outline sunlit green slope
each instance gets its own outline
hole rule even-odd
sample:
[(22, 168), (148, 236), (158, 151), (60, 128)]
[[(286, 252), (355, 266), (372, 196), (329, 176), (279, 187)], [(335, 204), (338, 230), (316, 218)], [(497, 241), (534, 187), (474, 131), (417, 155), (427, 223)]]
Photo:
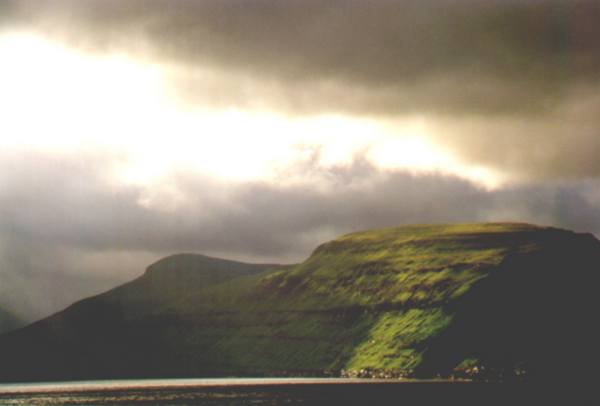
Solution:
[(590, 235), (523, 224), (466, 224), (411, 226), (353, 233), (319, 246), (307, 260), (296, 266), (252, 265), (194, 255), (179, 255), (166, 258), (151, 266), (142, 277), (105, 294), (85, 300), (52, 317), (0, 338), (0, 380), (19, 380), (148, 377), (281, 375), (456, 376), (504, 379), (544, 378), (575, 367), (584, 374), (590, 320), (595, 310), (591, 282), (600, 265), (600, 243)]

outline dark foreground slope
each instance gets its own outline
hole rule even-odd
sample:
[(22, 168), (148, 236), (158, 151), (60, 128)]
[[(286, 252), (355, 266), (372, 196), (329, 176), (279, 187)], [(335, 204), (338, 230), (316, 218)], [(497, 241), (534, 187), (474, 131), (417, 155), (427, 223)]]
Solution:
[(168, 257), (151, 266), (143, 277), (107, 293), (79, 302), (57, 315), (0, 337), (0, 380), (11, 381), (148, 377), (275, 375), (406, 375), (429, 377), (457, 375), (499, 379), (543, 379), (589, 375), (594, 367), (596, 308), (594, 277), (600, 267), (600, 244), (593, 236), (555, 229), (516, 224), (471, 224), (448, 226), (413, 226), (350, 234), (320, 246), (304, 263), (291, 267), (245, 264), (190, 255)]

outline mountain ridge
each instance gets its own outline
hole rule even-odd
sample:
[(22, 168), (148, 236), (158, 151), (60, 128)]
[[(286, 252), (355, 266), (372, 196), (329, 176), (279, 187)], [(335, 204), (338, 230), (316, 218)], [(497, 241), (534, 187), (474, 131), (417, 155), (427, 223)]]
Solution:
[[(191, 254), (175, 254), (151, 264), (140, 278), (102, 294), (77, 303), (54, 316), (0, 337), (0, 354), (12, 367), (0, 367), (0, 381), (31, 380), (205, 376), (324, 375), (363, 376), (457, 376), (481, 379), (542, 379), (582, 365), (583, 350), (589, 351), (589, 320), (594, 305), (591, 280), (600, 266), (600, 243), (592, 235), (519, 223), (476, 223), (453, 225), (417, 225), (350, 233), (318, 246), (305, 262), (295, 265), (250, 264)], [(569, 326), (565, 331), (557, 330), (557, 325)], [(581, 339), (571, 336), (577, 331)]]

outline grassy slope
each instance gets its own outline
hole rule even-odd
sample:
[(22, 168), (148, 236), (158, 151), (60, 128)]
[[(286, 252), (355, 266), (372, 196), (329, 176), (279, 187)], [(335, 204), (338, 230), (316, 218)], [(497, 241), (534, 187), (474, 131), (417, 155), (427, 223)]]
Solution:
[[(579, 293), (586, 291), (580, 282), (600, 265), (600, 244), (590, 236), (520, 224), (466, 224), (460, 225), (403, 227), (349, 234), (319, 247), (308, 260), (294, 267), (256, 266), (195, 256), (173, 256), (153, 265), (142, 278), (104, 295), (83, 301), (50, 319), (0, 338), (0, 354), (19, 368), (0, 368), (0, 375), (4, 380), (108, 377), (309, 374), (361, 372), (426, 376), (447, 375), (459, 372), (490, 371), (497, 375), (523, 369), (539, 371), (553, 350), (553, 361), (566, 366), (566, 360), (559, 357), (554, 345), (538, 345), (548, 335), (561, 340), (563, 347), (571, 343), (552, 328), (555, 318), (565, 326), (578, 320), (568, 307), (589, 308), (574, 295), (570, 281), (577, 280)], [(561, 293), (568, 302), (557, 305), (556, 297)], [(38, 365), (55, 365), (60, 366), (41, 370)]]
[[(496, 271), (509, 256), (526, 256), (542, 250), (554, 236), (569, 238), (571, 234), (552, 229), (545, 229), (523, 224), (464, 224), (441, 226), (415, 226), (354, 233), (320, 246), (308, 260), (291, 270), (274, 273), (261, 279), (261, 289), (264, 293), (262, 305), (286, 310), (303, 311), (303, 328), (296, 329), (296, 322), (280, 325), (284, 337), (315, 342), (320, 346), (307, 345), (312, 351), (303, 350), (289, 367), (301, 365), (308, 370), (316, 364), (331, 370), (385, 370), (389, 373), (404, 375), (413, 373), (422, 363), (429, 342), (452, 323), (455, 311), (453, 305), (478, 282)], [(348, 327), (344, 323), (337, 325), (331, 320), (345, 313), (353, 314), (347, 323), (354, 328), (351, 335), (343, 335)], [(459, 359), (450, 369), (472, 359)], [(451, 373), (447, 370), (433, 370), (428, 374)], [(294, 344), (282, 348), (295, 348)]]

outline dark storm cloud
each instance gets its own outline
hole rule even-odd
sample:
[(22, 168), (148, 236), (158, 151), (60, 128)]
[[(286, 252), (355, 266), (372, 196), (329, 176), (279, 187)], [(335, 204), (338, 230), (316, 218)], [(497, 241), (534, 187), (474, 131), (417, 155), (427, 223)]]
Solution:
[[(267, 80), (283, 82), (285, 94), (290, 83), (314, 86), (318, 94), (310, 102), (312, 107), (393, 113), (405, 111), (468, 112), (494, 112), (537, 111), (551, 108), (571, 84), (598, 79), (600, 28), (596, 22), (600, 12), (600, 5), (593, 1), (527, 0), (381, 1), (371, 2), (354, 0), (336, 1), (213, 0), (199, 1), (177, 0), (140, 1), (132, 0), (60, 0), (52, 2), (18, 1), (14, 20), (27, 23), (80, 45), (102, 50), (121, 48), (150, 51), (153, 57), (181, 62), (192, 67), (197, 64), (213, 66)], [(327, 91), (342, 91), (357, 96), (346, 101), (334, 98)]]
[(416, 114), (440, 125), (432, 137), (467, 162), (488, 166), (519, 178), (579, 178), (600, 176), (600, 125), (598, 113), (600, 86), (600, 2), (589, 0), (407, 0), (403, 1), (307, 0), (272, 1), (262, 0), (155, 0), (60, 0), (52, 1), (4, 1), (5, 25), (28, 27), (72, 45), (96, 52), (125, 52), (173, 66), (168, 73), (175, 92), (186, 104), (208, 104), (221, 108), (271, 109), (293, 114), (335, 113), (393, 117)]

